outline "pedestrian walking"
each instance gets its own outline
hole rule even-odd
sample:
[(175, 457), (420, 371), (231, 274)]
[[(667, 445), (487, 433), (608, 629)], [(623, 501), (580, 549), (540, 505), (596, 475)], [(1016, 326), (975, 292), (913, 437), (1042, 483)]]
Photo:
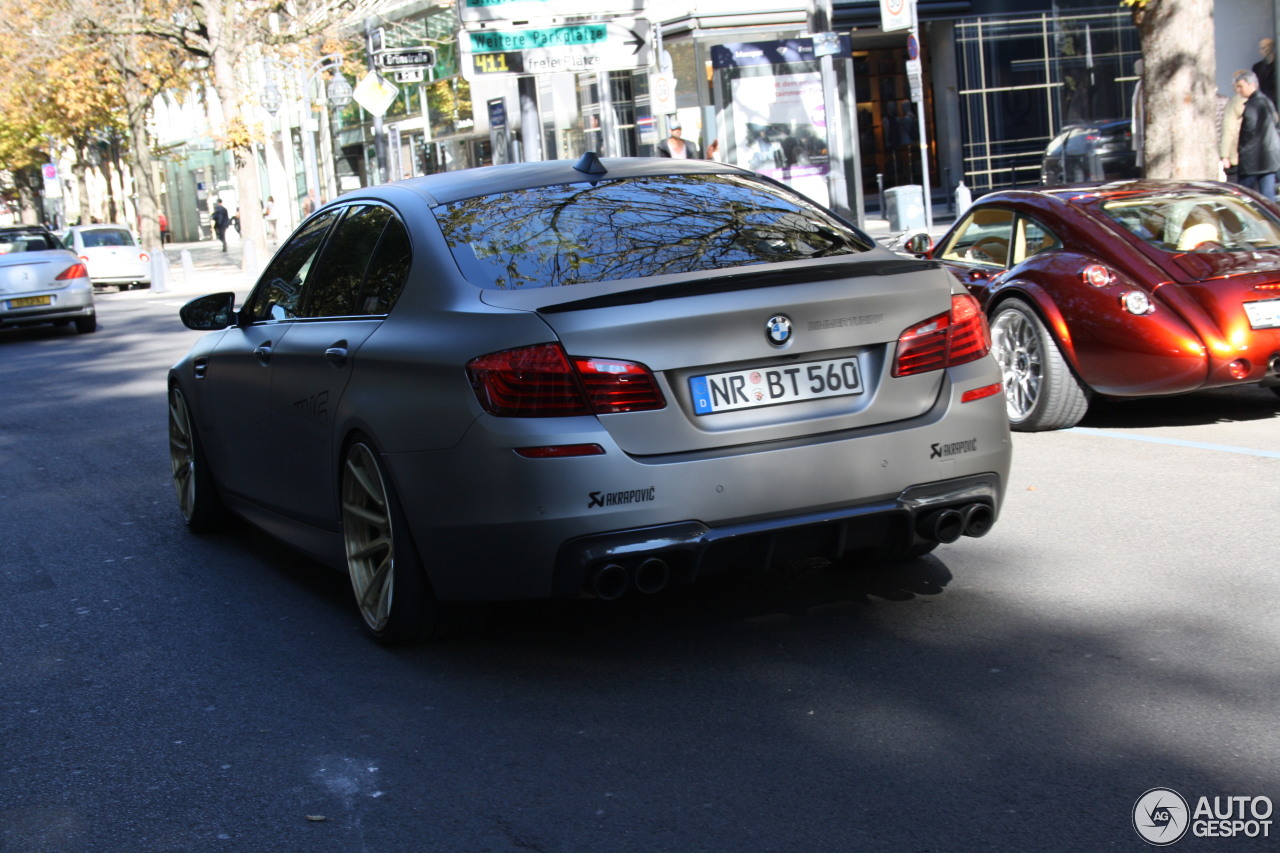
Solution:
[(211, 217), (215, 232), (216, 237), (221, 243), (223, 252), (227, 252), (226, 231), (230, 224), (230, 218), (227, 210), (222, 204), (219, 198), (214, 198), (214, 208)]
[(263, 208), (263, 214), (265, 225), (265, 232), (267, 240), (271, 242), (275, 242), (277, 238), (277, 221), (278, 215), (273, 196), (269, 196)]
[(1257, 75), (1250, 71), (1236, 73), (1234, 82), (1236, 92), (1245, 99), (1242, 114), (1237, 145), (1239, 182), (1244, 186), (1257, 191), (1270, 201), (1275, 199), (1276, 173), (1280, 168), (1280, 132), (1277, 128), (1278, 117), (1275, 105), (1259, 88)]

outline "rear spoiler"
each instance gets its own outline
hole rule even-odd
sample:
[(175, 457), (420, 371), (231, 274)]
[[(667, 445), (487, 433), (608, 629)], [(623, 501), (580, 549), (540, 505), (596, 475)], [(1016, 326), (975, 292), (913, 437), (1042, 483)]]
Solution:
[(549, 304), (536, 309), (541, 315), (641, 304), (668, 299), (769, 287), (781, 287), (817, 281), (902, 275), (943, 268), (940, 262), (934, 260), (897, 258), (796, 266), (780, 270), (774, 267), (747, 270), (723, 276), (682, 281)]

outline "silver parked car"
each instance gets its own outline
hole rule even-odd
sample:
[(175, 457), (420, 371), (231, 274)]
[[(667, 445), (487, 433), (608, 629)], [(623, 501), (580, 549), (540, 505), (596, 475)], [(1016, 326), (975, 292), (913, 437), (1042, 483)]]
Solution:
[(992, 527), (1002, 501), (1011, 455), (1001, 378), (980, 307), (938, 263), (897, 256), (812, 202), (753, 172), (707, 161), (597, 158), (589, 153), (580, 162), (554, 161), (455, 171), (355, 191), (323, 207), (283, 243), (239, 311), (230, 292), (193, 299), (180, 313), (189, 328), (209, 331), (170, 372), (170, 448), (179, 505), (192, 531), (214, 528), (227, 507), (316, 558), (349, 571), (359, 609), (371, 634), (387, 643), (423, 638), (447, 623), (457, 601), (649, 593), (708, 574), (813, 554), (868, 563), (905, 559)]
[(96, 287), (117, 286), (120, 290), (151, 287), (150, 255), (139, 246), (133, 234), (126, 226), (109, 224), (70, 226), (64, 238), (65, 245), (77, 254), (87, 267), (92, 281)]
[(92, 286), (85, 265), (72, 253), (64, 248), (55, 236), (42, 226), (0, 226), (0, 327), (45, 324), (65, 325), (73, 322), (80, 333), (94, 332), (97, 328)]

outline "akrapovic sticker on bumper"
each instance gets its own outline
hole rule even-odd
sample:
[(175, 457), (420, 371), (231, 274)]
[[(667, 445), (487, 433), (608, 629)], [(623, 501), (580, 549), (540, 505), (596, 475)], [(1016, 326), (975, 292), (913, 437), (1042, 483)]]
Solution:
[(622, 506), (634, 504), (651, 502), (655, 500), (656, 488), (651, 486), (643, 489), (617, 491), (613, 492), (602, 492), (598, 491), (589, 493), (589, 499), (588, 508)]
[(977, 451), (977, 439), (975, 437), (968, 440), (944, 444), (940, 443), (931, 444), (931, 452), (930, 459), (947, 458)]

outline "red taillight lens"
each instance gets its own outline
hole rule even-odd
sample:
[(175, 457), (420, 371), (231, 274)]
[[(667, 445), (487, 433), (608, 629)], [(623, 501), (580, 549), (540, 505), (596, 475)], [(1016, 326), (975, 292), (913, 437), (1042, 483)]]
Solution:
[(469, 362), (466, 369), (482, 407), (491, 414), (512, 417), (550, 417), (613, 413), (664, 408), (665, 401), (651, 373), (642, 365), (618, 360), (576, 357), (571, 362), (558, 344), (544, 344), (484, 355)]
[(88, 277), (87, 269), (83, 263), (77, 263), (70, 266), (55, 278), (58, 280), (68, 280)]
[(899, 336), (892, 375), (896, 377), (912, 375), (975, 361), (990, 352), (991, 341), (988, 324), (976, 300), (968, 294), (953, 295), (951, 311), (934, 317), (907, 329)]
[(583, 358), (574, 358), (574, 363), (591, 405), (597, 414), (663, 409), (665, 401), (651, 373), (644, 366), (630, 362), (607, 359)]

